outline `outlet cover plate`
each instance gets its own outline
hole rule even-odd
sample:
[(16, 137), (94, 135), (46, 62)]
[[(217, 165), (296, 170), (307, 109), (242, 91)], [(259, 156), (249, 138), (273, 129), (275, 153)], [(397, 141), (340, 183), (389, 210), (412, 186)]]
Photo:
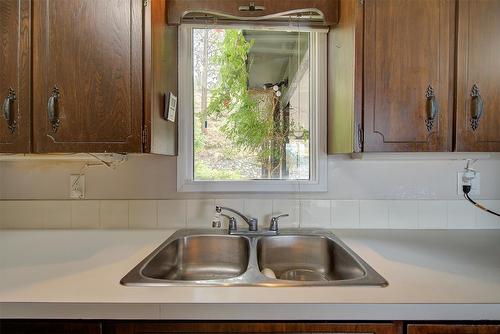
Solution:
[[(470, 195), (480, 195), (480, 172), (476, 172), (475, 176), (472, 180), (471, 183), (471, 190), (469, 194)], [(457, 194), (459, 195), (463, 195), (463, 188), (462, 190), (463, 183), (462, 178), (464, 174), (463, 170), (462, 172), (458, 172), (457, 187)]]
[(70, 176), (70, 198), (75, 199), (84, 199), (85, 197), (85, 175), (73, 174), (71, 175)]

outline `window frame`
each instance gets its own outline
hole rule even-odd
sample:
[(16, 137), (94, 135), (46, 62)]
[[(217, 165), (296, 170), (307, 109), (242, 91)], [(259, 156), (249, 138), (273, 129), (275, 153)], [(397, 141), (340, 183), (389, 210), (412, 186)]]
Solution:
[(311, 32), (311, 52), (310, 57), (312, 96), (311, 100), (310, 129), (310, 180), (284, 180), (270, 179), (222, 181), (202, 180), (194, 180), (194, 114), (193, 105), (192, 30), (196, 28), (229, 28), (277, 30), (291, 30), (290, 27), (257, 26), (239, 25), (224, 26), (195, 24), (182, 24), (179, 26), (178, 53), (179, 58), (178, 69), (179, 96), (178, 105), (178, 117), (179, 121), (177, 169), (177, 191), (182, 192), (288, 192), (292, 193), (305, 192), (327, 192), (327, 186), (327, 47), (327, 29), (319, 28), (301, 27), (300, 31)]

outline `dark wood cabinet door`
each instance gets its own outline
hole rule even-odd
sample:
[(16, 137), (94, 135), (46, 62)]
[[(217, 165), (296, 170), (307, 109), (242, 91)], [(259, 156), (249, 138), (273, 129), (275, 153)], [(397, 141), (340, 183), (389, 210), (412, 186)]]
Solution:
[(0, 121), (0, 152), (7, 153), (26, 153), (30, 151), (30, 0), (0, 0), (0, 106), (1, 110)]
[(142, 144), (142, 20), (143, 0), (38, 0), (33, 2), (33, 120), (34, 152), (140, 152)]
[(407, 333), (410, 334), (500, 334), (500, 325), (479, 325), (439, 324), (409, 324), (407, 327)]
[[(500, 4), (499, 0), (459, 0), (457, 62), (457, 125), (456, 143), (457, 151), (500, 151)], [(482, 108), (482, 113), (479, 117), (474, 117), (474, 110), (478, 111), (477, 116)]]
[(177, 334), (188, 333), (210, 333), (214, 334), (233, 333), (259, 333), (263, 334), (290, 333), (305, 333), (309, 334), (316, 333), (334, 334), (338, 333), (345, 334), (349, 333), (358, 334), (402, 334), (402, 327), (400, 323), (378, 323), (374, 324), (366, 323), (306, 323), (252, 322), (248, 323), (240, 322), (211, 322), (207, 323), (199, 322), (192, 323), (188, 322), (179, 323), (167, 322), (123, 322), (118, 322), (104, 323), (103, 330), (103, 334), (162, 334), (173, 333)]
[(73, 320), (69, 321), (49, 320), (11, 320), (3, 321), (0, 321), (0, 333), (5, 334), (101, 334), (101, 323), (97, 321), (81, 321)]
[[(365, 13), (364, 30), (364, 99), (363, 106), (364, 152), (387, 151), (405, 151), (409, 152), (422, 151), (446, 151), (452, 148), (453, 75), (455, 4), (452, 0), (366, 0), (364, 6)], [(438, 110), (431, 123), (433, 106), (437, 106)]]

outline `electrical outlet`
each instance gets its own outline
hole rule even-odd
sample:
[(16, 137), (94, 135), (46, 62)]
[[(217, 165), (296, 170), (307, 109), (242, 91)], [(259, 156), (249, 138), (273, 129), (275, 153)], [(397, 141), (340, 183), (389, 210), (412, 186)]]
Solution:
[[(475, 176), (471, 180), (471, 190), (468, 195), (480, 195), (480, 172), (475, 172)], [(459, 195), (463, 195), (463, 189), (462, 187), (464, 183), (463, 180), (464, 172), (462, 171), (458, 172), (457, 193)]]
[(84, 199), (85, 197), (85, 175), (76, 174), (72, 174), (71, 176), (70, 174), (70, 198), (77, 199)]

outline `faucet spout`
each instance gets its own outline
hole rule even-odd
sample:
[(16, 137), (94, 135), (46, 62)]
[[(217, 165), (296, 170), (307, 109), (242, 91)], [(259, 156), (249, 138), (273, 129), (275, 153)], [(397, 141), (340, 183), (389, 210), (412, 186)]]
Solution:
[(250, 218), (246, 216), (242, 213), (234, 209), (228, 207), (220, 206), (216, 206), (216, 212), (221, 213), (223, 209), (224, 210), (229, 211), (239, 216), (248, 224), (250, 232), (251, 231), (257, 231), (258, 229), (258, 220), (255, 218)]

